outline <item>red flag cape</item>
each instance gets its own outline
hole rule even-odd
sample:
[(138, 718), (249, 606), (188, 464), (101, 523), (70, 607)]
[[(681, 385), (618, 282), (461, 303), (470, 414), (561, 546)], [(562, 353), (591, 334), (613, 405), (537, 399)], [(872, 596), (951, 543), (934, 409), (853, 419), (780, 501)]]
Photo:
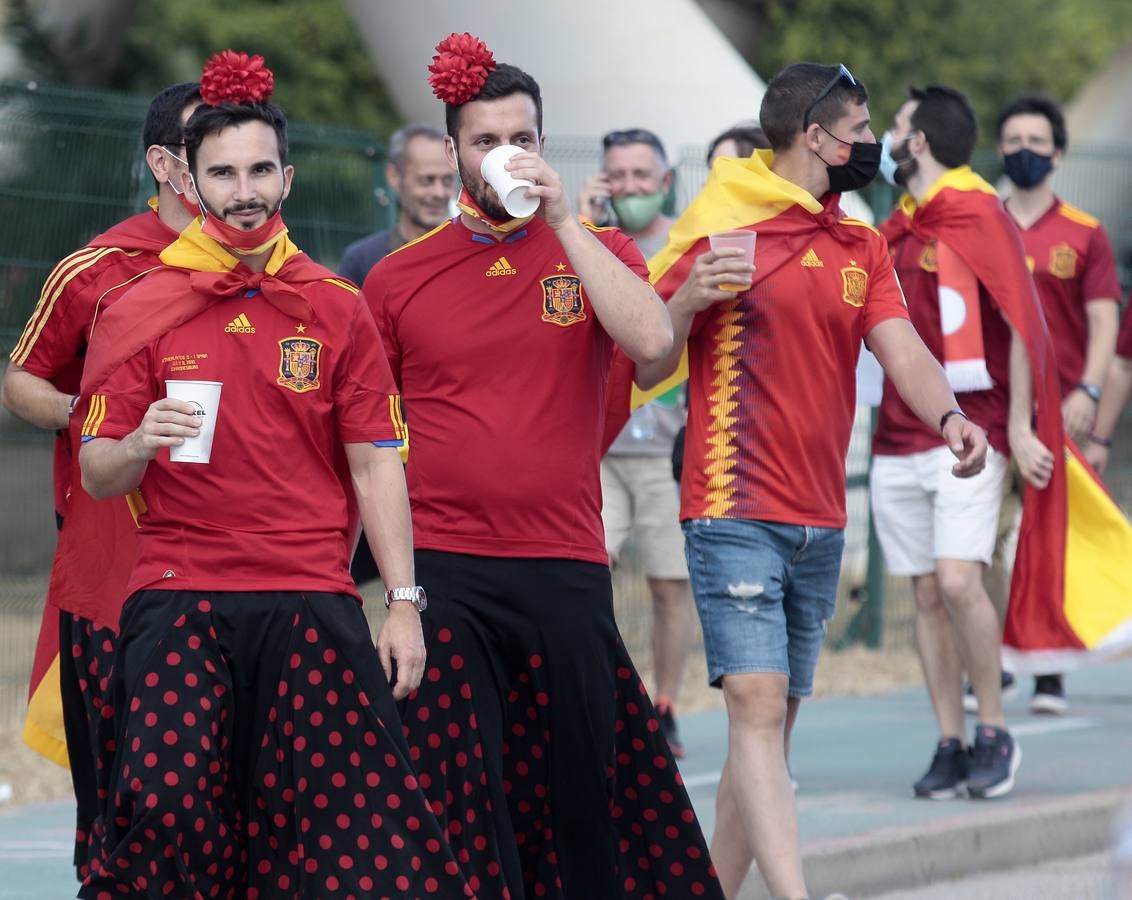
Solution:
[[(753, 284), (761, 282), (803, 251), (815, 232), (824, 228), (844, 243), (865, 239), (872, 226), (844, 216), (839, 206), (840, 195), (830, 194), (821, 201), (770, 170), (773, 152), (760, 150), (747, 159), (722, 158), (715, 161), (705, 187), (670, 229), (667, 244), (649, 261), (650, 281), (666, 303), (687, 278), (696, 258), (709, 250), (708, 234), (756, 226), (761, 237), (757, 248)], [(647, 391), (638, 390), (633, 383), (635, 364), (618, 348), (611, 363), (606, 420), (602, 450), (603, 455), (627, 421), (632, 410), (688, 379), (687, 350), (674, 374)]]
[(1003, 640), (1005, 656), (1018, 671), (1065, 671), (1092, 657), (1119, 649), (1132, 639), (1132, 578), (1126, 562), (1132, 555), (1132, 530), (1062, 430), (1060, 388), (1053, 348), (1019, 235), (992, 187), (966, 167), (947, 171), (925, 195), (910, 217), (902, 213), (889, 220), (890, 234), (906, 227), (925, 240), (935, 239), (950, 246), (972, 270), (1025, 345), (1031, 367), (1037, 438), (1055, 453), (1054, 473), (1046, 489), (1024, 488), (1022, 519)]

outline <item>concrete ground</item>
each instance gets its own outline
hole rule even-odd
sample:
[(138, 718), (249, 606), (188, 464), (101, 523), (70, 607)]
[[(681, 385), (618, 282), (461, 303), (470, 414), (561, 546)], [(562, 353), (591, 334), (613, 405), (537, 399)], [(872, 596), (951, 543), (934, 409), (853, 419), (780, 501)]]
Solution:
[[(803, 706), (794, 741), (792, 768), (799, 783), (798, 802), (808, 881), (813, 898), (839, 890), (855, 900), (893, 892), (883, 900), (929, 900), (951, 897), (1099, 897), (1099, 854), (1108, 846), (1114, 813), (1128, 797), (1132, 776), (1132, 659), (1073, 673), (1065, 680), (1072, 707), (1064, 718), (1038, 718), (1026, 712), (1026, 691), (1008, 705), (1008, 717), (1024, 753), (1016, 788), (1010, 796), (995, 801), (925, 801), (913, 799), (910, 786), (928, 765), (934, 748), (934, 727), (926, 694), (921, 688), (880, 696), (815, 700)], [(0, 898), (15, 900), (74, 897), (69, 865), (72, 810), (62, 802), (0, 811)], [(705, 832), (712, 833), (714, 794), (725, 749), (726, 719), (721, 711), (685, 715), (680, 722), (689, 754), (681, 767)], [(1026, 885), (1053, 885), (1056, 876), (1071, 881), (1080, 874), (1078, 893), (1033, 893)], [(741, 900), (766, 896), (754, 872), (741, 893)], [(968, 893), (965, 886), (985, 884), (984, 893)]]

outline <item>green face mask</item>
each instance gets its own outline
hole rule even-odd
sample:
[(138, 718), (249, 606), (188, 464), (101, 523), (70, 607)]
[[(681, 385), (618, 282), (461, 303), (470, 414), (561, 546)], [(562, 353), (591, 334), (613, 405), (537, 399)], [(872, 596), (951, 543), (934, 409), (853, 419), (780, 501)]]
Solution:
[(666, 197), (666, 192), (657, 192), (652, 194), (638, 195), (630, 195), (611, 198), (612, 206), (622, 228), (628, 232), (633, 233), (641, 231), (649, 225), (659, 214)]

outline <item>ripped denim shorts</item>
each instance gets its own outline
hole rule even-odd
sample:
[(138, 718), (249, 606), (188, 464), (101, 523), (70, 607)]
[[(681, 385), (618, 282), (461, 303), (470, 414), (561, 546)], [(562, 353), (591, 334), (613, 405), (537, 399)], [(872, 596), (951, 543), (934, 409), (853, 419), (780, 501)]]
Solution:
[(834, 613), (844, 539), (843, 529), (800, 526), (759, 520), (719, 518), (684, 520), (685, 548), (693, 591), (703, 629), (709, 682), (719, 688), (724, 675), (757, 672), (780, 672), (789, 675), (789, 696), (806, 697), (812, 693), (813, 676), (829, 619)]

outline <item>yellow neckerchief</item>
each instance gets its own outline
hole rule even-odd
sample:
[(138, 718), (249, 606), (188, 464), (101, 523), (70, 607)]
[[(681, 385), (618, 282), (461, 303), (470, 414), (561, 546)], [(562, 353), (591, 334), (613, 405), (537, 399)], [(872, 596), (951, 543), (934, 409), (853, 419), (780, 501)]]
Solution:
[(465, 188), (461, 192), (456, 205), (463, 213), (476, 220), (495, 233), (502, 234), (508, 234), (526, 225), (533, 219), (533, 215), (527, 217), (500, 222), (487, 216), (473, 199)]
[[(160, 254), (160, 261), (168, 266), (191, 270), (213, 272), (231, 271), (243, 261), (229, 252), (218, 242), (201, 232), (202, 221), (198, 217), (182, 231), (179, 237)], [(265, 274), (275, 275), (287, 260), (302, 252), (291, 240), (286, 231), (277, 240), (265, 267)]]
[(671, 228), (665, 247), (649, 260), (650, 280), (654, 284), (699, 240), (709, 234), (741, 228), (775, 217), (796, 204), (815, 214), (823, 210), (821, 202), (804, 189), (774, 173), (770, 168), (775, 155), (770, 150), (758, 150), (748, 158), (718, 158), (713, 165), (707, 182), (702, 190)]

